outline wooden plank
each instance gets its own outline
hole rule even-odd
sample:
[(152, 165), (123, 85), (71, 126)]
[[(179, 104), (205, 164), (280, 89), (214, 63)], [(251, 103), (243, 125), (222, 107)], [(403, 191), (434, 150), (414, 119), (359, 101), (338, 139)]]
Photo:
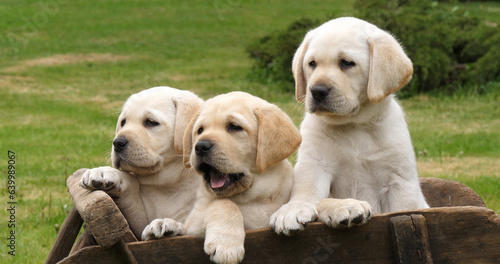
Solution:
[(106, 247), (112, 246), (123, 239), (127, 242), (133, 241), (137, 241), (124, 217), (110, 196), (106, 193), (102, 191), (90, 191), (83, 188), (79, 185), (79, 180), (86, 169), (80, 169), (67, 179), (67, 185), (71, 196), (72, 196), (75, 206), (99, 245)]
[(121, 256), (119, 251), (115, 250), (113, 247), (91, 246), (83, 248), (58, 262), (58, 264), (70, 264), (93, 263), (97, 264), (100, 263), (118, 263), (122, 264), (124, 261)]
[(73, 247), (70, 253), (70, 254), (75, 252), (85, 247), (90, 246), (97, 245), (97, 243), (92, 235), (89, 230), (85, 225), (84, 228), (81, 234), (78, 238)]
[(397, 263), (406, 264), (433, 263), (431, 257), (425, 218), (421, 215), (409, 215), (395, 216), (390, 219), (394, 245), (394, 249), (397, 259)]
[(420, 182), (421, 188), (426, 200), (431, 207), (467, 206), (478, 206), (487, 207), (479, 195), (470, 188), (463, 184), (458, 182), (443, 179), (428, 177), (421, 177)]
[[(487, 208), (469, 206), (467, 207), (447, 207), (374, 215), (367, 224), (349, 229), (332, 230), (322, 223), (311, 223), (305, 231), (293, 237), (288, 237), (276, 235), (268, 228), (248, 231), (245, 241), (246, 254), (243, 263), (380, 263), (396, 263), (397, 259), (393, 246), (393, 240), (390, 219), (394, 217), (418, 215), (425, 217), (428, 235), (428, 244), (434, 263), (497, 263), (500, 258), (500, 216)], [(139, 263), (210, 263), (209, 258), (203, 251), (203, 240), (199, 238), (186, 236), (149, 241), (129, 243), (129, 248)], [(82, 260), (91, 263), (121, 263), (113, 258), (114, 253), (103, 247), (94, 247), (88, 251), (88, 247), (67, 258), (64, 263), (77, 263)]]
[(139, 264), (130, 250), (127, 244), (122, 240), (121, 241), (114, 245), (113, 247), (117, 250), (124, 260), (124, 263), (127, 264)]
[(48, 264), (56, 263), (65, 257), (69, 255), (70, 251), (83, 223), (83, 220), (74, 206), (68, 213), (58, 233), (55, 241), (47, 258), (45, 263)]

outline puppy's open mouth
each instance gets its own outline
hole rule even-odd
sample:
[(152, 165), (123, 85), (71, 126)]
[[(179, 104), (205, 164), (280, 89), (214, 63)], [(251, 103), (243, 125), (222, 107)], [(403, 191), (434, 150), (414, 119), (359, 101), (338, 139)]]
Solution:
[(216, 169), (212, 166), (206, 163), (202, 163), (198, 168), (199, 171), (203, 172), (204, 178), (211, 188), (216, 191), (225, 189), (231, 185), (239, 181), (244, 175), (244, 173), (225, 173), (220, 171)]

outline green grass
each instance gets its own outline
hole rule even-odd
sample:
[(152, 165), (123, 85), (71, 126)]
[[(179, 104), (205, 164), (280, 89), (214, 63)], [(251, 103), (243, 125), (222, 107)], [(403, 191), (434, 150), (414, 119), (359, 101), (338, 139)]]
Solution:
[(458, 95), (447, 97), (433, 97), (421, 96), (401, 101), (407, 115), (406, 119), (409, 127), (418, 161), (418, 165), (420, 176), (427, 177), (437, 177), (462, 182), (480, 194), (488, 207), (500, 214), (500, 121), (498, 117), (500, 113), (499, 93), (493, 93), (488, 96), (481, 97), (473, 95), (463, 96)]
[[(451, 157), (470, 156), (477, 156), (498, 157), (498, 146), (500, 146), (500, 119), (497, 117), (500, 112), (499, 95), (491, 94), (490, 96), (482, 97), (472, 96), (462, 97), (458, 96), (444, 97), (416, 97), (402, 102), (408, 115), (407, 120), (409, 124), (414, 142), (414, 147), (417, 153), (425, 152), (427, 157), (438, 157), (447, 156)], [(419, 115), (412, 115), (413, 111)]]
[[(12, 150), (16, 152), (17, 228), (15, 263), (39, 263), (44, 261), (57, 234), (57, 225), (61, 224), (72, 202), (66, 190), (65, 181), (68, 175), (82, 167), (94, 167), (109, 164), (109, 152), (117, 118), (122, 103), (131, 94), (156, 85), (164, 85), (191, 90), (206, 99), (214, 95), (235, 90), (247, 91), (279, 105), (300, 125), (304, 106), (295, 103), (292, 94), (277, 93), (279, 84), (263, 84), (252, 80), (247, 76), (253, 64), (245, 52), (245, 47), (255, 39), (280, 29), (301, 17), (325, 17), (329, 15), (350, 15), (352, 1), (331, 1), (326, 8), (324, 1), (256, 1), (136, 1), (65, 1), (5, 0), (0, 5), (0, 37), (0, 134), (1, 151)], [(481, 195), (489, 207), (500, 212), (499, 178), (500, 134), (498, 96), (489, 95), (485, 97), (467, 96), (452, 98), (421, 97), (400, 101), (405, 108), (416, 151), (419, 155), (420, 175), (447, 178), (466, 183)], [(3, 161), (0, 199), (4, 205), (7, 198), (6, 166), (7, 159), (5, 154)], [(10, 260), (4, 248), (0, 252), (0, 257)], [(0, 219), (7, 219), (7, 211), (1, 210)], [(48, 9), (40, 7), (41, 3), (51, 4)], [(498, 9), (496, 2), (486, 4)], [(495, 15), (487, 18), (498, 22)]]

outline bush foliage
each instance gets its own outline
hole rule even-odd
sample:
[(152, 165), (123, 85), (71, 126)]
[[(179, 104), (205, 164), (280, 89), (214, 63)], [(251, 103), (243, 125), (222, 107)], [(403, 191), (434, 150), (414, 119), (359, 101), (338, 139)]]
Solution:
[[(401, 42), (414, 65), (414, 74), (412, 82), (398, 94), (405, 97), (421, 93), (434, 92), (452, 92), (464, 86), (475, 86), (484, 84), (490, 81), (500, 80), (500, 51), (497, 47), (500, 42), (500, 32), (497, 26), (488, 26), (478, 18), (471, 16), (462, 8), (458, 6), (452, 7), (428, 0), (417, 1), (405, 0), (357, 0), (354, 7), (357, 11), (354, 16), (366, 20), (391, 33)], [(253, 74), (261, 80), (293, 83), (293, 78), (291, 72), (291, 60), (296, 49), (301, 42), (306, 32), (331, 18), (320, 21), (303, 18), (291, 24), (286, 30), (268, 35), (256, 41), (246, 49), (255, 62)], [(292, 85), (286, 85), (286, 91), (294, 90)]]
[(248, 46), (247, 51), (250, 56), (254, 61), (253, 75), (258, 79), (266, 81), (273, 81), (284, 82), (284, 89), (288, 92), (293, 91), (293, 85), (288, 85), (294, 81), (291, 69), (291, 61), (296, 50), (302, 41), (307, 30), (315, 27), (321, 23), (317, 20), (307, 19), (306, 17), (294, 22), (283, 31), (274, 33), (263, 37)]

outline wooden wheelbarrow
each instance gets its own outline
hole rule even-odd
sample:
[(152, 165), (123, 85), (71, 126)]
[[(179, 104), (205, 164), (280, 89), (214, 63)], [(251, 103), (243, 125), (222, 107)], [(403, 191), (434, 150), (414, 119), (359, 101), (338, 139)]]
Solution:
[[(500, 216), (486, 207), (481, 198), (471, 189), (461, 183), (435, 178), (421, 178), (421, 187), (428, 202), (432, 208), (427, 209), (374, 215), (367, 224), (349, 229), (331, 229), (321, 223), (311, 223), (304, 232), (292, 237), (281, 236), (274, 233), (268, 228), (248, 231), (246, 237), (244, 263), (468, 263), (500, 263)], [(112, 199), (103, 191), (88, 191), (78, 185), (79, 179), (86, 169), (80, 169), (67, 179), (67, 184), (75, 205), (64, 221), (45, 263), (211, 263), (203, 250), (203, 239), (191, 236), (182, 236), (150, 241), (138, 241), (131, 231), (127, 222)], [(85, 224), (83, 232), (78, 236), (83, 222)]]

